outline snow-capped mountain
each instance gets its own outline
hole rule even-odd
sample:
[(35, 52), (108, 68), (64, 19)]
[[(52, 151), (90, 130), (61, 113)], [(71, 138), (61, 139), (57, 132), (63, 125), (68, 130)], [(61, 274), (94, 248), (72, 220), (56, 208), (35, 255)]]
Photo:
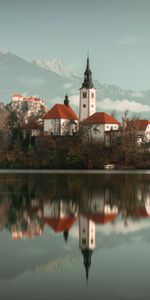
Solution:
[(53, 72), (61, 76), (68, 78), (72, 76), (79, 76), (79, 74), (77, 72), (73, 71), (67, 66), (65, 64), (63, 60), (58, 58), (54, 58), (56, 59), (49, 60), (49, 61), (41, 59), (34, 60), (30, 62), (40, 67)]
[(44, 69), (37, 65), (29, 62), (11, 53), (4, 53), (4, 51), (0, 51), (0, 100), (6, 103), (10, 102), (13, 93), (19, 93), (27, 95), (38, 95), (48, 101), (48, 100), (62, 95), (62, 98), (67, 89), (63, 87), (68, 83), (68, 79), (53, 72), (49, 70)]
[[(0, 102), (9, 103), (13, 94), (16, 93), (22, 94), (28, 96), (37, 95), (46, 100), (48, 107), (57, 102), (62, 103), (63, 100), (66, 93), (68, 93), (73, 107), (78, 111), (79, 101), (79, 88), (81, 87), (83, 80), (83, 75), (81, 76), (64, 65), (66, 64), (60, 59), (56, 59), (48, 61), (42, 60), (36, 60), (29, 62), (22, 58), (5, 50), (0, 50)], [(130, 111), (137, 113), (141, 112), (150, 114), (150, 108), (149, 104), (150, 94), (150, 90), (146, 91), (139, 91), (125, 90), (113, 85), (107, 85), (95, 80), (94, 82), (97, 92), (97, 111), (109, 111), (116, 110), (121, 112), (128, 108)], [(83, 64), (83, 74), (85, 67)]]

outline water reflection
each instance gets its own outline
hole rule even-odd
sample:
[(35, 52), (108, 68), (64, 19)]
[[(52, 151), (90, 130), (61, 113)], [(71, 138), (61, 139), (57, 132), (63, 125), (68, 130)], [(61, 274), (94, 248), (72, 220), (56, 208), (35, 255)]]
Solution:
[(68, 243), (69, 233), (72, 229), (74, 225), (78, 226), (78, 242), (83, 258), (83, 263), (85, 270), (86, 279), (88, 280), (90, 268), (92, 260), (92, 254), (96, 246), (96, 227), (100, 226), (104, 226), (109, 223), (114, 227), (118, 220), (123, 220), (125, 227), (130, 226), (129, 220), (135, 220), (139, 222), (145, 218), (150, 217), (150, 183), (147, 175), (143, 176), (139, 175), (135, 176), (123, 175), (108, 175), (104, 177), (103, 175), (95, 176), (91, 175), (75, 176), (71, 175), (67, 176), (46, 175), (40, 176), (17, 175), (14, 177), (7, 175), (1, 177), (0, 181), (1, 185), (0, 192), (0, 227), (1, 231), (7, 229), (11, 234), (12, 240), (20, 240), (24, 238), (33, 238), (43, 235), (47, 226), (56, 234), (61, 232), (64, 238), (64, 243)]

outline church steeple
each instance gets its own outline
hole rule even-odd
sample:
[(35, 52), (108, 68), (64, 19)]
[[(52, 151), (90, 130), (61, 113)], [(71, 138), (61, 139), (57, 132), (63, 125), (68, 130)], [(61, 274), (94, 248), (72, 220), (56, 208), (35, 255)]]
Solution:
[(90, 67), (89, 60), (89, 56), (87, 56), (87, 61), (86, 68), (84, 74), (84, 80), (82, 84), (82, 88), (90, 89), (94, 88), (94, 86), (92, 80), (92, 73)]
[(79, 116), (80, 122), (96, 112), (96, 92), (92, 79), (92, 73), (90, 67), (89, 56), (87, 56), (87, 60), (86, 67), (84, 74), (84, 80), (80, 89), (80, 99), (79, 112)]
[(83, 262), (85, 269), (86, 275), (86, 279), (88, 283), (89, 271), (91, 264), (91, 259), (93, 251), (95, 247), (95, 234), (96, 236), (95, 229), (95, 223), (84, 216), (80, 215), (79, 220), (79, 246), (81, 250), (83, 257)]
[(89, 274), (89, 270), (91, 265), (91, 258), (93, 251), (87, 248), (87, 249), (82, 250), (83, 258), (83, 262), (85, 267), (86, 275), (86, 279), (88, 283)]
[(67, 242), (69, 235), (69, 231), (67, 230), (66, 229), (63, 233), (64, 239), (66, 243), (67, 243)]

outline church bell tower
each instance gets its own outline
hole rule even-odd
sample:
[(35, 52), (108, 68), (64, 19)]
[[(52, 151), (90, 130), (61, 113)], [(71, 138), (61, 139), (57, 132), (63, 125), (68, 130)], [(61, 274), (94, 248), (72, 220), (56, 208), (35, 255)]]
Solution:
[(89, 59), (89, 55), (87, 58), (87, 63), (86, 68), (84, 74), (84, 80), (80, 89), (80, 97), (79, 116), (79, 120), (82, 121), (90, 116), (96, 112), (96, 91), (93, 84), (92, 79), (92, 73), (90, 69)]
[(88, 281), (90, 267), (91, 265), (91, 259), (93, 251), (95, 247), (96, 234), (95, 229), (95, 223), (87, 218), (81, 215), (80, 214), (79, 221), (79, 246), (81, 250), (83, 257), (83, 263), (85, 268), (86, 276), (86, 280)]

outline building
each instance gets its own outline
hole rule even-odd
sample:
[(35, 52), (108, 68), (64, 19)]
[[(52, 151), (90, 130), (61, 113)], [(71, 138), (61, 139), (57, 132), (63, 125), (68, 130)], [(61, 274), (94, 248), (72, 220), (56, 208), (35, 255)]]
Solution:
[(65, 97), (64, 104), (56, 104), (48, 111), (44, 117), (44, 132), (48, 134), (49, 135), (60, 136), (69, 135), (73, 135), (77, 133), (79, 128), (79, 124), (77, 115), (75, 113), (70, 106), (68, 96), (66, 95)]
[(27, 120), (31, 117), (33, 116), (37, 116), (38, 114), (42, 114), (46, 112), (47, 110), (44, 100), (38, 97), (32, 97), (34, 96), (29, 97), (25, 97), (19, 94), (14, 94), (12, 97), (12, 99), (11, 106), (13, 110), (14, 110), (18, 113), (23, 112), (25, 116), (26, 121)]
[(24, 209), (18, 213), (16, 211), (16, 222), (10, 226), (11, 236), (12, 234), (12, 239), (17, 240), (24, 238), (32, 238), (37, 236), (41, 236), (43, 231), (43, 225), (41, 221), (41, 215), (39, 211), (39, 209), (32, 209), (30, 208), (26, 210)]
[(118, 212), (118, 208), (115, 204), (112, 208), (109, 204), (105, 204), (104, 206), (104, 210), (102, 211), (97, 211), (93, 212), (88, 215), (88, 218), (96, 224), (103, 225), (107, 223), (113, 222), (116, 218), (118, 216), (119, 210)]
[(126, 128), (126, 132), (128, 132), (136, 135), (138, 145), (144, 142), (150, 142), (150, 121), (145, 119), (135, 119), (131, 120), (132, 121), (127, 120)]
[(87, 63), (86, 68), (84, 74), (84, 80), (80, 89), (80, 95), (79, 114), (79, 120), (82, 121), (90, 116), (96, 112), (96, 90), (94, 87), (94, 85), (92, 79), (92, 74), (89, 63), (89, 57), (87, 57)]
[(116, 136), (117, 131), (118, 133), (119, 125), (120, 123), (114, 118), (110, 115), (104, 112), (96, 112), (81, 123), (81, 131), (87, 140), (91, 142), (97, 142), (99, 141), (109, 145), (114, 136), (114, 132)]
[(70, 201), (69, 203), (64, 200), (59, 200), (61, 201), (55, 201), (44, 203), (43, 212), (43, 223), (46, 225), (50, 226), (55, 233), (63, 233), (63, 234), (65, 241), (67, 241), (69, 234), (69, 232), (76, 221), (77, 220), (78, 212), (78, 208), (76, 204), (74, 202)]
[(95, 229), (95, 223), (84, 216), (80, 215), (79, 220), (79, 246), (81, 250), (83, 257), (83, 261), (86, 273), (86, 279), (88, 280), (89, 275), (89, 271), (91, 264), (91, 259), (93, 251), (95, 247), (96, 234)]

